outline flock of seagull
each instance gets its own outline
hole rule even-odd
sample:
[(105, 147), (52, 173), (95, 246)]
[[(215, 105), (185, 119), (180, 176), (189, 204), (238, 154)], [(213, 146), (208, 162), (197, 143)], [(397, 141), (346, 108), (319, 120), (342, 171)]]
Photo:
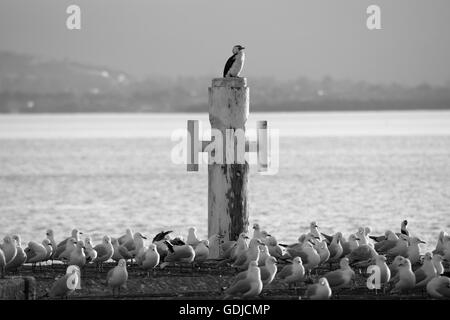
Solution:
[[(47, 230), (45, 239), (41, 243), (31, 240), (24, 249), (19, 235), (5, 236), (0, 247), (0, 275), (3, 279), (6, 272), (17, 272), (23, 264), (32, 264), (32, 270), (36, 271), (36, 266), (58, 260), (68, 265), (67, 273), (58, 279), (48, 291), (50, 298), (65, 297), (76, 289), (78, 285), (69, 285), (70, 279), (80, 280), (72, 275), (80, 273), (87, 264), (95, 264), (97, 271), (102, 272), (104, 263), (111, 260), (117, 261), (117, 265), (109, 270), (106, 276), (106, 283), (112, 290), (113, 296), (120, 293), (120, 289), (125, 286), (128, 280), (127, 261), (146, 271), (148, 276), (158, 266), (162, 269), (169, 265), (184, 263), (196, 264), (207, 260), (215, 262), (220, 266), (230, 266), (238, 272), (229, 286), (223, 289), (224, 298), (253, 298), (261, 294), (262, 290), (275, 281), (284, 282), (289, 288), (301, 284), (305, 285), (305, 299), (328, 299), (335, 293), (355, 285), (355, 269), (376, 266), (377, 272), (378, 289), (389, 290), (391, 294), (405, 294), (416, 288), (420, 288), (434, 298), (450, 298), (450, 279), (444, 267), (450, 262), (450, 237), (444, 230), (439, 233), (435, 250), (422, 254), (420, 246), (424, 242), (419, 238), (410, 234), (407, 220), (403, 220), (398, 234), (388, 229), (383, 236), (372, 236), (370, 227), (360, 227), (356, 233), (350, 234), (346, 241), (341, 232), (329, 235), (320, 232), (316, 222), (311, 222), (309, 232), (300, 236), (297, 242), (289, 245), (279, 243), (275, 237), (260, 228), (259, 224), (253, 224), (253, 234), (251, 238), (245, 233), (241, 233), (236, 241), (225, 241), (221, 235), (214, 235), (206, 240), (199, 239), (196, 233), (196, 228), (189, 228), (187, 238), (171, 237), (172, 231), (162, 231), (154, 237), (151, 244), (146, 244), (147, 237), (139, 232), (133, 233), (131, 229), (127, 229), (125, 235), (115, 238), (105, 235), (100, 243), (94, 246), (90, 237), (81, 240), (82, 231), (74, 229), (69, 237), (60, 242), (55, 242), (53, 230)], [(313, 281), (312, 272), (319, 268), (329, 266), (330, 271)], [(279, 271), (277, 264), (280, 260), (286, 263)], [(337, 269), (333, 270), (333, 265), (339, 265)]]

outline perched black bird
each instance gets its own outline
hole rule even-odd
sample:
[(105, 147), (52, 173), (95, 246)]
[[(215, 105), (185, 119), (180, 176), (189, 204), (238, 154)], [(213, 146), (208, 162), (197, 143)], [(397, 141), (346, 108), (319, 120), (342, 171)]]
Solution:
[(223, 73), (223, 77), (238, 77), (243, 67), (245, 58), (245, 54), (243, 50), (244, 49), (246, 49), (240, 45), (237, 45), (233, 47), (232, 51), (233, 55), (227, 60)]

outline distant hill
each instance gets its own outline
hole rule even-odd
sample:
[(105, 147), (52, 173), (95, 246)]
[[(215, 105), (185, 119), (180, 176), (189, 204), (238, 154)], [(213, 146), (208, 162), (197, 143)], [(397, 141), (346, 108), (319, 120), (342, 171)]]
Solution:
[[(127, 73), (105, 67), (91, 66), (65, 60), (58, 61), (8, 52), (0, 52), (0, 113), (41, 112), (146, 112), (208, 111), (207, 87), (210, 85), (212, 76), (195, 78), (189, 77), (175, 79), (150, 77), (139, 81)], [(414, 87), (405, 87), (397, 84), (387, 85), (378, 85), (365, 82), (354, 82), (342, 80), (335, 80), (329, 77), (316, 81), (300, 77), (292, 81), (280, 82), (267, 78), (248, 79), (251, 90), (251, 111), (321, 111), (356, 110), (450, 109), (450, 85), (442, 87), (432, 87), (426, 84)]]

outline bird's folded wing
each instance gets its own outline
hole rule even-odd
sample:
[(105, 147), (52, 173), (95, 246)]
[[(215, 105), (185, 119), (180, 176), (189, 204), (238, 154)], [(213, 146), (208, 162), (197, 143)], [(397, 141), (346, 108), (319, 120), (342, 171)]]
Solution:
[(233, 295), (239, 294), (243, 294), (251, 290), (251, 281), (247, 279), (244, 279), (239, 281), (227, 290), (226, 289), (226, 294)]

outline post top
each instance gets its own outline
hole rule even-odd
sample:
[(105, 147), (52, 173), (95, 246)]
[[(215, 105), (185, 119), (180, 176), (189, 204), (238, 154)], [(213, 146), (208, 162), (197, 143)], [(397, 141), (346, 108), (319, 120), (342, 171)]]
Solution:
[(247, 80), (246, 78), (232, 77), (228, 77), (226, 78), (214, 78), (212, 81), (212, 87), (246, 87), (247, 85)]

